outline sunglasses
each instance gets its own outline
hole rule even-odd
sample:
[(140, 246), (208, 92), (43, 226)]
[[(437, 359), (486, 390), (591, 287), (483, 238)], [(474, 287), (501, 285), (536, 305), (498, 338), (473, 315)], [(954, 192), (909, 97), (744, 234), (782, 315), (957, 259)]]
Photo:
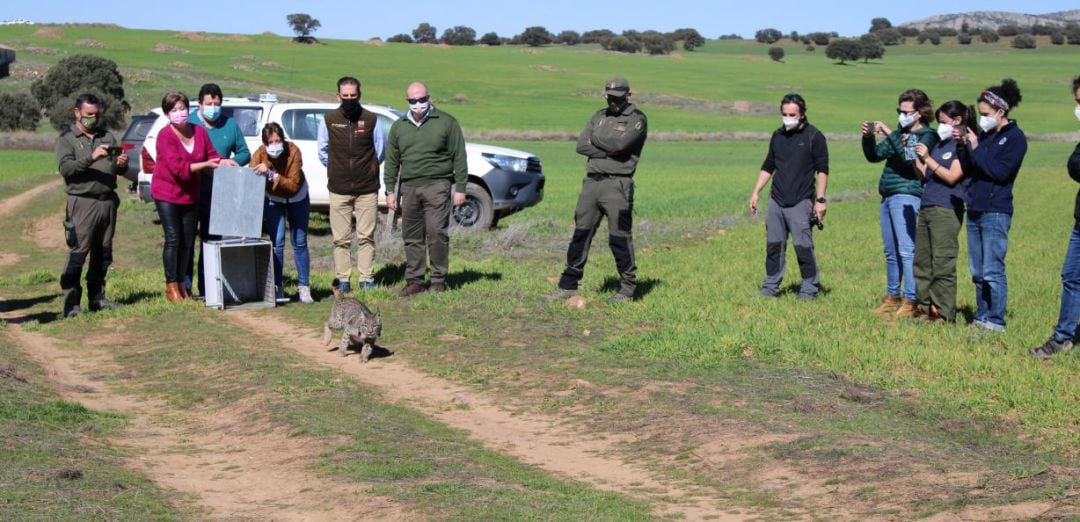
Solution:
[(915, 110), (909, 111), (904, 111), (897, 107), (896, 112), (898, 114), (907, 114), (912, 115), (917, 113), (919, 111)]
[(427, 95), (419, 98), (405, 98), (409, 105), (413, 105), (421, 103), (425, 103), (429, 101), (430, 97)]

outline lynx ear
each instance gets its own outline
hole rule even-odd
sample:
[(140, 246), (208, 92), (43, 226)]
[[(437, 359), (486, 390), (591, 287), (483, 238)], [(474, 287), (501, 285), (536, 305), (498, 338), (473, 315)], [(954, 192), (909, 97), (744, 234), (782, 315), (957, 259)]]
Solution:
[(378, 307), (375, 313), (375, 317), (381, 319), (381, 309), (379, 308)]

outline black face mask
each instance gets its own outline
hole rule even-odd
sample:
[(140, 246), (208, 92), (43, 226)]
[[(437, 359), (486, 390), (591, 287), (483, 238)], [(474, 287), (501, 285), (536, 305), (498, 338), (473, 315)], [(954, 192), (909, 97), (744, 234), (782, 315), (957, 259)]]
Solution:
[(608, 110), (613, 113), (617, 113), (621, 112), (628, 102), (627, 97), (607, 96)]
[(359, 99), (345, 99), (341, 101), (341, 106), (344, 112), (351, 117), (357, 116), (361, 112), (361, 107)]

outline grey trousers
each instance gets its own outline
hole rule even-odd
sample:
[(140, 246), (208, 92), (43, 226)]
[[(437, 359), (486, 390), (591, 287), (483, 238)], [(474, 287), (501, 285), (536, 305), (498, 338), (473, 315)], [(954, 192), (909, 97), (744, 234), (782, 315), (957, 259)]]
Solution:
[(819, 275), (814, 250), (811, 226), (809, 220), (813, 208), (812, 201), (808, 199), (792, 207), (783, 207), (774, 200), (770, 200), (766, 222), (767, 249), (766, 262), (766, 275), (763, 282), (762, 295), (778, 296), (785, 271), (787, 237), (790, 233), (802, 277), (802, 281), (799, 292), (800, 297), (811, 298), (816, 296), (819, 290)]
[(407, 282), (420, 283), (424, 282), (429, 257), (431, 266), (430, 283), (444, 283), (449, 270), (449, 240), (448, 231), (451, 208), (452, 182), (448, 179), (441, 179), (431, 183), (422, 185), (402, 184), (402, 232), (406, 261), (405, 278)]
[(113, 193), (104, 199), (99, 199), (69, 195), (67, 199), (65, 227), (67, 245), (69, 250), (64, 270), (60, 278), (60, 284), (64, 300), (64, 313), (81, 303), (82, 292), (80, 278), (84, 264), (89, 264), (86, 275), (87, 291), (91, 302), (104, 300), (106, 275), (113, 259), (112, 245), (119, 203), (118, 197)]

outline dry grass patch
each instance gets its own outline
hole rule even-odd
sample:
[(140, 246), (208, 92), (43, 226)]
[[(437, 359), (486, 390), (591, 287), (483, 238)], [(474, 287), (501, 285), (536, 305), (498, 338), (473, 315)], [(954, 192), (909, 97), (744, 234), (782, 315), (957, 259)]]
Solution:
[(104, 43), (96, 40), (88, 39), (81, 39), (74, 42), (74, 45), (79, 47), (99, 49), (105, 49), (109, 47)]
[(50, 38), (57, 39), (62, 38), (63, 34), (61, 30), (57, 28), (51, 27), (44, 27), (39, 29), (33, 33), (33, 37), (44, 38)]
[(186, 54), (191, 52), (189, 50), (161, 43), (157, 43), (152, 49), (154, 52), (161, 53)]
[(214, 35), (201, 32), (180, 32), (175, 35), (174, 38), (192, 41), (220, 41), (243, 42), (248, 42), (251, 40), (248, 36), (239, 34), (225, 35)]

